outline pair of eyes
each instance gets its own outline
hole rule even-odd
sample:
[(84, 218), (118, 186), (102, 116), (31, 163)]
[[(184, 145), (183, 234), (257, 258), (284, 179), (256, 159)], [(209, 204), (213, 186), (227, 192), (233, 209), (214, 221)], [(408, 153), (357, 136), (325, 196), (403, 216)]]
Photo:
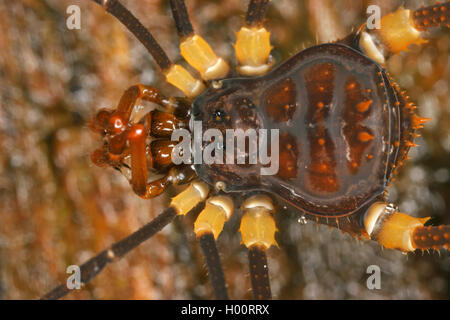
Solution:
[[(246, 98), (241, 98), (234, 100), (232, 104), (234, 109), (243, 117), (247, 116), (248, 117), (254, 114), (256, 107), (255, 105), (250, 99)], [(216, 108), (213, 114), (213, 120), (217, 123), (221, 123), (225, 121), (230, 121), (231, 118), (230, 115), (221, 108)]]
[(231, 119), (230, 115), (227, 114), (224, 110), (220, 109), (216, 109), (213, 114), (213, 118), (216, 123), (220, 123), (225, 121), (229, 121)]

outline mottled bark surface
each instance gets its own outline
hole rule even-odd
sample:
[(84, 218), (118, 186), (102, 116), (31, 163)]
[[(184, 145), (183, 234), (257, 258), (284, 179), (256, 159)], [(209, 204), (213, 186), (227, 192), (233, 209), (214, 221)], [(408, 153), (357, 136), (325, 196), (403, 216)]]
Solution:
[[(36, 299), (68, 276), (65, 272), (67, 265), (82, 263), (114, 242), (134, 231), (161, 212), (167, 203), (165, 195), (150, 201), (142, 200), (133, 193), (127, 181), (114, 170), (97, 168), (89, 161), (89, 154), (99, 143), (98, 138), (87, 130), (86, 123), (98, 108), (115, 106), (124, 90), (136, 83), (155, 85), (168, 95), (179, 93), (163, 81), (158, 69), (143, 47), (116, 21), (92, 1), (28, 0), (4, 0), (0, 5), (0, 299)], [(384, 251), (374, 243), (361, 243), (337, 231), (309, 223), (303, 226), (294, 211), (277, 214), (280, 249), (273, 248), (268, 251), (273, 296), (277, 299), (328, 298), (404, 298), (425, 299), (450, 297), (450, 254), (446, 252), (403, 256), (400, 252)], [(418, 105), (420, 115), (434, 118), (426, 126), (417, 148), (410, 152), (411, 160), (402, 170), (390, 192), (391, 199), (399, 204), (401, 210), (416, 216), (434, 216), (436, 223), (450, 223), (450, 93), (449, 30), (430, 32), (430, 44), (390, 59), (388, 65), (392, 75)], [(71, 293), (67, 299), (142, 299), (205, 298), (213, 296), (201, 253), (192, 231), (192, 217), (180, 219), (120, 261), (108, 267), (84, 289)], [(366, 1), (315, 1), (273, 0), (267, 14), (267, 27), (272, 31), (273, 55), (278, 63), (300, 49), (344, 35), (365, 20)], [(217, 1), (197, 0), (187, 2), (194, 28), (205, 36), (217, 51), (234, 64), (232, 45), (234, 34), (243, 22), (244, 10), (242, 0)], [(251, 298), (247, 256), (238, 232), (240, 214), (235, 214), (218, 243), (232, 298)], [(142, 20), (174, 61), (180, 60), (175, 25), (171, 19), (167, 0), (124, 1), (124, 4)], [(68, 30), (66, 26), (66, 7), (77, 3), (81, 9), (81, 30)], [(366, 268), (374, 264), (380, 266), (382, 273), (381, 290), (368, 290)], [(384, 13), (395, 9), (402, 1), (378, 1)], [(416, 0), (406, 3), (409, 8), (418, 8), (424, 2)]]

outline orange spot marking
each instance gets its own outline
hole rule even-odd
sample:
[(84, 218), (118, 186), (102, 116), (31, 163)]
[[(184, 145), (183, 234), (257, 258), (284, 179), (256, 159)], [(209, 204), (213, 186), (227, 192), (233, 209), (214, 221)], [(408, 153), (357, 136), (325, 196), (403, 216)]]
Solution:
[(318, 139), (318, 142), (320, 146), (323, 146), (325, 144), (325, 140), (323, 138), (319, 138), (321, 139)]
[(362, 142), (366, 142), (370, 141), (374, 139), (374, 136), (366, 132), (360, 132), (358, 135), (358, 139)]
[(323, 108), (324, 107), (324, 103), (323, 102), (319, 102), (317, 105), (318, 108)]
[(395, 141), (394, 144), (395, 147), (399, 147), (400, 144), (399, 141)]
[(351, 90), (355, 88), (356, 87), (356, 83), (355, 82), (351, 82), (347, 87), (348, 90)]
[(367, 157), (369, 160), (373, 158), (373, 154), (369, 154), (368, 156), (367, 154)]
[(370, 106), (373, 102), (373, 100), (367, 100), (369, 101), (364, 101), (359, 103), (356, 107), (359, 112), (366, 112), (369, 108)]

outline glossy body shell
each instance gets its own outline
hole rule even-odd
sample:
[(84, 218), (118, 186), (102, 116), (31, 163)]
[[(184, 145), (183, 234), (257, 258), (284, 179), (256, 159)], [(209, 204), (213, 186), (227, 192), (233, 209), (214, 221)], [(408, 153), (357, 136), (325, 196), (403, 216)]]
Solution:
[(362, 207), (382, 197), (395, 167), (405, 158), (414, 133), (411, 125), (413, 113), (405, 107), (406, 102), (396, 85), (391, 82), (382, 67), (356, 50), (342, 44), (324, 44), (300, 52), (268, 74), (257, 78), (237, 78), (223, 80), (219, 89), (210, 88), (194, 101), (193, 120), (202, 121), (203, 129), (216, 128), (223, 132), (227, 129), (279, 129), (279, 169), (276, 175), (260, 176), (260, 165), (215, 164), (209, 165), (204, 164), (196, 165), (196, 171), (201, 178), (213, 185), (220, 181), (225, 183), (227, 191), (262, 190), (275, 194), (305, 213), (325, 217), (338, 217), (352, 214)]

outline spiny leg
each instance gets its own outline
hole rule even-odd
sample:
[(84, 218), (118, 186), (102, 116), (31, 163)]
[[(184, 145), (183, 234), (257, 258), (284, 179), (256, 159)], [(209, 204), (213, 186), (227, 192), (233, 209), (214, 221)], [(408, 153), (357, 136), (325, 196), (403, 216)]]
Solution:
[(442, 246), (449, 250), (450, 250), (450, 226), (446, 225), (442, 225), (438, 226), (420, 226), (415, 228), (412, 235), (412, 240), (414, 248), (425, 250), (424, 249), (432, 248), (436, 249)]
[(421, 8), (417, 10), (413, 11), (400, 7), (397, 11), (386, 15), (381, 18), (379, 30), (376, 28), (370, 29), (363, 25), (358, 32), (360, 37), (359, 42), (360, 47), (369, 57), (384, 65), (386, 61), (392, 54), (397, 54), (403, 51), (407, 51), (409, 46), (413, 44), (419, 45), (425, 43), (422, 31), (427, 31), (432, 28), (437, 27), (450, 27), (450, 1), (445, 3)]
[(439, 249), (440, 246), (450, 250), (450, 226), (445, 225), (425, 227), (424, 225), (430, 218), (416, 218), (398, 211), (394, 206), (381, 202), (376, 202), (367, 211), (364, 218), (364, 225), (367, 233), (371, 239), (377, 241), (382, 246), (387, 248), (400, 250), (404, 252), (411, 252), (417, 249)]
[(210, 80), (225, 77), (229, 71), (229, 65), (221, 58), (216, 56), (216, 55), (207, 42), (200, 36), (194, 33), (185, 4), (185, 0), (170, 0), (170, 3), (173, 15), (180, 40), (180, 50), (181, 54), (186, 61), (199, 72), (204, 80)]
[(262, 75), (268, 72), (273, 63), (270, 60), (270, 53), (272, 49), (270, 42), (270, 33), (264, 28), (263, 23), (264, 17), (269, 4), (269, 0), (251, 0), (249, 4), (245, 20), (245, 24), (236, 35), (235, 52), (239, 65), (236, 69), (241, 75), (252, 76)]
[(138, 19), (117, 0), (92, 0), (104, 8), (109, 13), (115, 17), (144, 45), (160, 67), (166, 77), (167, 81), (182, 91), (187, 97), (194, 97), (200, 94), (205, 88), (204, 84), (200, 80), (196, 79), (184, 68), (181, 65), (173, 64), (151, 33), (142, 25)]
[(430, 218), (417, 218), (398, 211), (395, 205), (384, 202), (375, 202), (367, 208), (349, 216), (336, 218), (328, 217), (307, 217), (319, 223), (340, 229), (343, 232), (347, 232), (356, 237), (362, 239), (370, 239), (375, 241), (385, 248), (397, 250), (404, 252), (412, 252), (418, 249), (423, 250), (444, 248), (450, 251), (450, 226), (446, 225), (434, 226), (423, 226)]
[(242, 204), (241, 209), (243, 212), (240, 228), (240, 232), (242, 236), (242, 241), (248, 249), (250, 275), (254, 299), (265, 300), (272, 298), (270, 286), (270, 282), (266, 252), (272, 245), (277, 245), (274, 235), (277, 230), (273, 217), (274, 207), (270, 197), (263, 195), (257, 195), (249, 198)]
[[(168, 208), (161, 214), (153, 220), (132, 234), (112, 245), (110, 248), (103, 251), (80, 266), (81, 278), (81, 282), (83, 285), (89, 282), (103, 270), (108, 264), (121, 258), (129, 252), (145, 241), (149, 239), (167, 225), (178, 215), (185, 215), (191, 212), (198, 210), (207, 196), (209, 189), (205, 183), (197, 181), (191, 184), (188, 188), (173, 198)], [(65, 282), (64, 282), (43, 296), (41, 299), (60, 299), (70, 292)]]
[(207, 201), (204, 209), (197, 218), (194, 225), (194, 231), (199, 241), (204, 254), (211, 283), (213, 287), (216, 299), (224, 300), (228, 299), (227, 287), (216, 244), (216, 240), (222, 231), (226, 221), (228, 221), (233, 213), (234, 207), (231, 197), (220, 195), (209, 198)]
[(412, 15), (415, 27), (419, 30), (426, 31), (432, 28), (437, 27), (450, 27), (450, 1), (445, 3), (438, 3), (435, 5), (427, 7), (422, 6), (422, 8), (415, 10)]

